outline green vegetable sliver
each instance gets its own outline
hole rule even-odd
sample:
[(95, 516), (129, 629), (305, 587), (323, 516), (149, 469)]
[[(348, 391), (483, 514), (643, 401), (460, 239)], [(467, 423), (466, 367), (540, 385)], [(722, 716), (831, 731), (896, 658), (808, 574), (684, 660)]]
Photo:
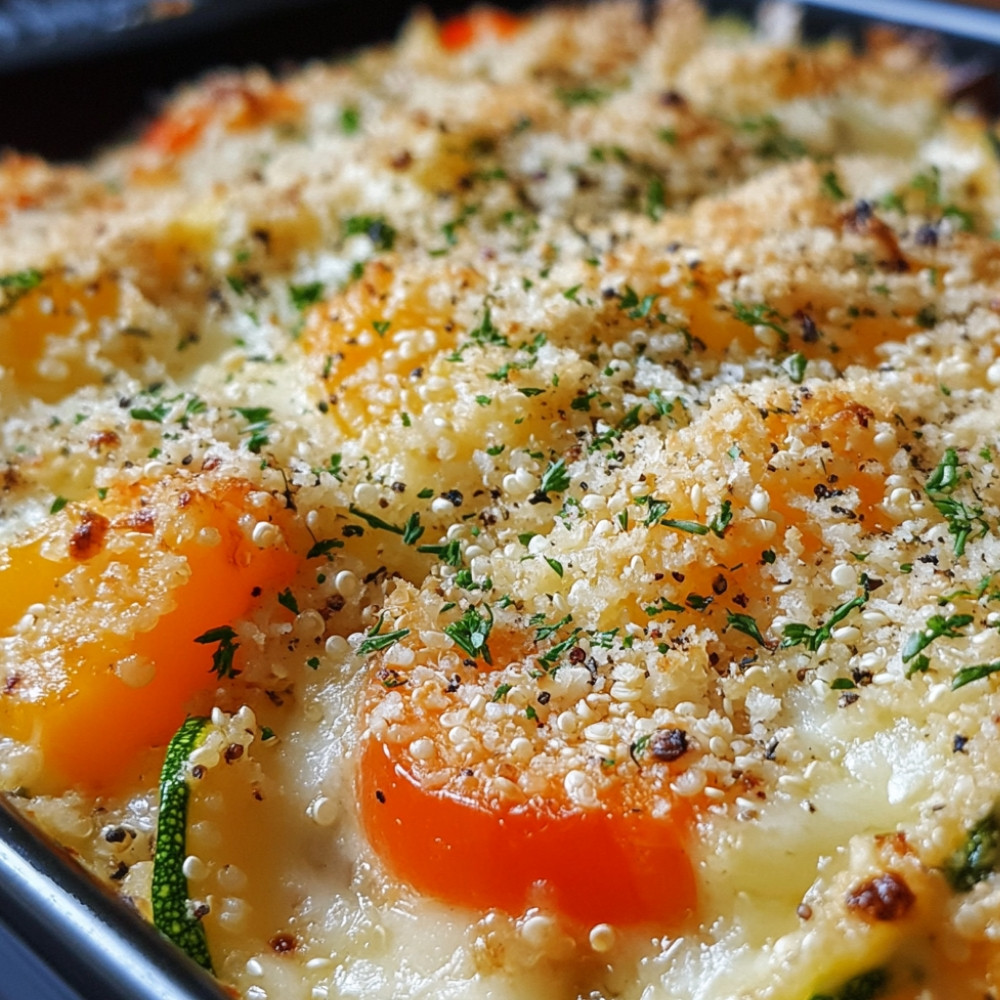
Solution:
[(153, 923), (163, 934), (206, 970), (213, 971), (204, 927), (190, 910), (187, 878), (182, 870), (186, 855), (186, 836), (190, 788), (187, 775), (188, 762), (192, 752), (204, 742), (209, 719), (201, 717), (191, 717), (186, 720), (169, 743), (160, 779), (160, 807), (157, 831), (152, 882)]

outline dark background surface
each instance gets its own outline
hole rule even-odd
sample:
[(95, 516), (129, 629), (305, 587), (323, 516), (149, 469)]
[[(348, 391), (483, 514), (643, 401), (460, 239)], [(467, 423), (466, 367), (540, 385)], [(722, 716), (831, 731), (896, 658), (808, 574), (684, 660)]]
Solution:
[[(0, 45), (0, 146), (59, 160), (82, 158), (99, 146), (123, 136), (153, 115), (158, 102), (178, 84), (215, 67), (260, 64), (279, 71), (306, 59), (346, 53), (357, 46), (394, 38), (414, 3), (408, 0), (202, 0), (188, 15), (106, 33), (82, 23), (53, 22), (54, 38), (37, 31), (26, 32), (20, 44)], [(71, 3), (78, 9), (83, 0), (25, 0), (0, 2), (0, 42), (4, 40), (3, 17), (27, 3), (52, 9)], [(437, 0), (427, 5), (443, 15), (467, 6), (460, 0)], [(109, 0), (91, 0), (98, 14)], [(504, 6), (523, 9), (528, 3), (508, 2)]]
[[(413, 6), (421, 3), (442, 17), (457, 12), (476, 0), (119, 0), (0, 0), (0, 146), (63, 161), (85, 158), (100, 147), (127, 136), (154, 115), (159, 102), (179, 83), (217, 67), (261, 64), (278, 72), (307, 59), (347, 53), (358, 46), (393, 39)], [(860, 35), (861, 14), (955, 33), (945, 57), (962, 61), (977, 59), (1000, 65), (1000, 14), (927, 0), (807, 0), (805, 23), (809, 34), (817, 37), (836, 31)], [(703, 0), (711, 9), (753, 11), (757, 0)], [(517, 10), (540, 5), (542, 0), (494, 0), (498, 5)], [(150, 8), (178, 15), (150, 20)], [(995, 77), (991, 83), (994, 102), (1000, 104), (1000, 90)]]

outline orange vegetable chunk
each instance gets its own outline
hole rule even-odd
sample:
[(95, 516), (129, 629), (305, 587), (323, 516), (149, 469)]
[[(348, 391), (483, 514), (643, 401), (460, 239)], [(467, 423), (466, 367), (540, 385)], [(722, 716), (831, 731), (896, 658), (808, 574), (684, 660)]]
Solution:
[(489, 38), (502, 39), (510, 38), (520, 30), (523, 25), (523, 19), (506, 11), (494, 8), (480, 7), (445, 21), (439, 29), (439, 37), (442, 45), (446, 50), (457, 51)]
[[(286, 544), (257, 548), (238, 522), (247, 509), (251, 484), (230, 479), (203, 490), (186, 483), (153, 488), (149, 496), (129, 498), (130, 510), (114, 515), (121, 498), (109, 498), (101, 513), (68, 509), (62, 514), (79, 522), (69, 539), (66, 559), (43, 558), (40, 551), (51, 538), (9, 550), (0, 578), (7, 635), (32, 606), (45, 606), (26, 636), (27, 654), (22, 662), (7, 663), (7, 678), (0, 701), (0, 733), (38, 745), (44, 754), (45, 788), (75, 786), (107, 791), (134, 771), (138, 757), (148, 748), (164, 745), (183, 720), (192, 697), (225, 681), (213, 669), (213, 654), (220, 644), (197, 642), (198, 637), (243, 618), (263, 599), (289, 583), (298, 562)], [(266, 510), (253, 509), (253, 517), (281, 520), (283, 512), (274, 501)]]
[(569, 805), (557, 791), (550, 799), (512, 807), (499, 806), (476, 797), (427, 788), (395, 756), (392, 746), (372, 738), (364, 746), (361, 769), (360, 794), (365, 828), (371, 844), (393, 873), (418, 890), (448, 903), (475, 909), (498, 908), (516, 916), (532, 905), (555, 910), (572, 923), (587, 928), (601, 921), (624, 926), (649, 923), (674, 924), (692, 911), (696, 902), (692, 865), (684, 846), (691, 812), (676, 804), (665, 816), (655, 816), (647, 809), (620, 803), (584, 810)]

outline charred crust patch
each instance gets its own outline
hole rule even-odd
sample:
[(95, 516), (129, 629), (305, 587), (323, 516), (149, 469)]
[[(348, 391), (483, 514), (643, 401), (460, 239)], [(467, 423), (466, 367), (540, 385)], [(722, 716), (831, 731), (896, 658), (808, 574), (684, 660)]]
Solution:
[(102, 515), (88, 509), (82, 512), (80, 522), (72, 534), (68, 545), (70, 558), (80, 561), (85, 561), (95, 556), (103, 549), (109, 526), (109, 520)]
[(855, 886), (847, 894), (845, 902), (849, 911), (870, 922), (886, 922), (901, 919), (910, 911), (916, 901), (916, 897), (901, 875), (892, 871), (887, 871)]

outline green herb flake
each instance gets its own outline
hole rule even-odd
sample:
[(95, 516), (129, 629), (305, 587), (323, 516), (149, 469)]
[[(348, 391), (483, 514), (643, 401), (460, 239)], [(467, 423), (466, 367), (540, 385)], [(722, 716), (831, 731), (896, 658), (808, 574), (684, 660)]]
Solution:
[(590, 104), (600, 104), (610, 96), (610, 91), (597, 87), (587, 85), (572, 88), (564, 87), (557, 88), (556, 97), (567, 107)]
[(843, 201), (848, 197), (841, 186), (835, 171), (831, 170), (823, 174), (820, 183), (820, 189), (822, 194), (826, 197), (834, 201)]
[(69, 502), (67, 498), (62, 496), (56, 496), (52, 502), (49, 509), (49, 514), (55, 514), (62, 510)]
[(950, 495), (960, 482), (960, 467), (956, 449), (948, 448), (939, 465), (933, 470), (925, 484), (925, 490), (933, 505), (948, 523), (949, 533), (954, 536), (953, 552), (957, 556), (963, 555), (968, 538), (977, 530), (977, 538), (984, 537), (989, 530), (989, 524), (983, 516), (983, 508), (976, 506), (969, 506)]
[(247, 426), (243, 430), (243, 434), (249, 434), (247, 445), (248, 450), (255, 454), (259, 454), (264, 445), (268, 444), (270, 439), (267, 432), (273, 422), (272, 411), (270, 407), (234, 407), (234, 411), (244, 418), (247, 422)]
[(361, 117), (359, 109), (355, 106), (344, 106), (340, 113), (340, 128), (343, 134), (348, 135), (354, 135), (359, 131), (361, 123)]
[(660, 525), (688, 533), (702, 536), (709, 534), (709, 527), (696, 521), (680, 519), (663, 518), (658, 522)]
[(131, 408), (129, 412), (131, 417), (136, 420), (151, 422), (162, 423), (170, 411), (170, 404), (163, 401), (158, 401), (154, 406), (148, 407), (139, 407)]
[(343, 231), (345, 236), (362, 235), (368, 236), (377, 251), (389, 251), (393, 249), (396, 237), (396, 231), (386, 220), (383, 216), (358, 215), (346, 218), (343, 223)]
[(343, 548), (344, 544), (342, 540), (336, 539), (322, 539), (316, 541), (306, 554), (307, 559), (316, 558), (322, 556), (329, 556), (331, 552), (335, 549)]
[(474, 658), (482, 658), (487, 664), (492, 665), (492, 657), (487, 643), (493, 624), (493, 613), (488, 604), (477, 606), (470, 606), (458, 620), (444, 627), (444, 631), (465, 653)]
[(647, 294), (640, 299), (637, 292), (629, 285), (625, 285), (625, 289), (621, 294), (619, 300), (619, 308), (627, 313), (629, 318), (636, 320), (647, 318), (658, 296), (654, 293)]
[(956, 690), (976, 681), (980, 680), (1000, 671), (1000, 660), (990, 663), (984, 663), (963, 668), (957, 672), (952, 681), (951, 689)]
[(666, 208), (666, 193), (663, 181), (659, 176), (652, 176), (647, 181), (645, 193), (645, 214), (654, 221), (660, 220)]
[(795, 352), (787, 357), (781, 364), (782, 369), (786, 372), (791, 380), (795, 384), (801, 384), (805, 376), (807, 364), (807, 360), (801, 352)]
[(0, 276), (0, 286), (7, 294), (5, 306), (8, 307), (13, 304), (11, 300), (17, 298), (38, 287), (42, 280), (43, 276), (41, 272), (33, 268), (30, 268)]
[(278, 595), (278, 603), (296, 615), (300, 614), (298, 602), (290, 588), (287, 588)]
[(460, 544), (456, 538), (446, 543), (433, 545), (424, 545), (417, 548), (417, 552), (436, 556), (447, 565), (458, 568), (457, 567), (461, 566), (462, 560)]
[(239, 647), (239, 643), (235, 642), (237, 633), (229, 626), (220, 626), (209, 630), (194, 639), (196, 643), (205, 645), (218, 644), (218, 648), (213, 653), (211, 671), (215, 673), (219, 679), (234, 678), (240, 674), (239, 670), (234, 669), (234, 656)]
[(1000, 866), (1000, 821), (995, 807), (968, 830), (964, 842), (943, 865), (943, 873), (954, 891), (962, 893), (969, 892), (975, 885), (991, 876)]
[(387, 649), (410, 634), (410, 630), (405, 628), (383, 633), (381, 631), (385, 617), (383, 613), (379, 618), (374, 627), (367, 633), (365, 638), (357, 647), (354, 655), (363, 656)]
[(502, 683), (497, 687), (490, 701), (494, 703), (502, 701), (512, 688), (512, 685), (508, 683)]
[[(816, 652), (825, 640), (830, 638), (834, 628), (849, 615), (852, 610), (862, 607), (867, 602), (869, 595), (867, 586), (863, 592), (835, 609), (825, 623), (814, 629), (799, 623), (790, 623), (785, 626), (782, 633), (781, 648), (789, 648), (803, 644), (810, 652)], [(867, 584), (867, 577), (862, 577), (863, 584)]]
[(782, 324), (787, 321), (779, 312), (766, 303), (747, 304), (735, 299), (731, 305), (733, 316), (740, 322), (752, 327), (761, 326), (772, 330), (777, 333), (782, 343), (787, 343), (790, 335)]
[(318, 281), (304, 284), (290, 284), (289, 289), (289, 294), (292, 304), (297, 310), (302, 311), (322, 300), (325, 290), (323, 283)]
[(910, 676), (915, 672), (924, 672), (929, 664), (925, 656), (917, 659), (924, 649), (937, 639), (942, 637), (955, 638), (964, 636), (963, 630), (973, 621), (973, 615), (961, 614), (945, 617), (936, 613), (928, 619), (923, 629), (910, 635), (905, 642), (901, 655), (904, 664), (911, 664), (906, 676)]
[(725, 532), (732, 521), (732, 505), (730, 500), (725, 500), (721, 504), (719, 512), (713, 517), (708, 526), (712, 533), (716, 535), (720, 539), (724, 537)]
[(890, 981), (888, 972), (881, 968), (876, 968), (850, 978), (837, 990), (833, 993), (812, 994), (809, 1000), (876, 1000), (884, 994), (888, 988)]
[(550, 463), (543, 474), (540, 487), (540, 492), (546, 494), (550, 492), (559, 493), (564, 492), (569, 489), (571, 481), (564, 460), (560, 459)]
[(736, 613), (727, 610), (727, 621), (726, 628), (740, 632), (750, 637), (762, 647), (771, 648), (763, 636), (756, 621), (752, 616), (742, 613)]

